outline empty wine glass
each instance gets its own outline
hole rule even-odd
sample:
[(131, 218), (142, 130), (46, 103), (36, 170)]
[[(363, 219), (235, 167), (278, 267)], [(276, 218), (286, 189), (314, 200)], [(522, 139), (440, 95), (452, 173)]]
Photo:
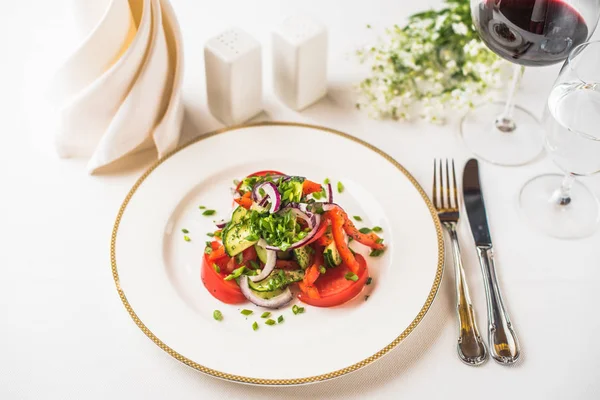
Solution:
[(600, 172), (600, 40), (582, 44), (574, 48), (565, 62), (549, 96), (543, 118), (543, 122), (546, 133), (545, 147), (555, 163), (565, 175), (551, 174), (537, 177), (529, 181), (520, 192), (519, 204), (525, 218), (544, 232), (552, 236), (562, 238), (578, 238), (588, 236), (595, 232), (600, 221), (600, 204), (594, 193), (581, 183), (575, 180), (576, 176), (585, 176)]
[(497, 102), (485, 104), (474, 109), (465, 115), (461, 124), (461, 134), (467, 147), (480, 158), (493, 163), (503, 165), (522, 165), (536, 158), (543, 150), (543, 130), (537, 118), (524, 108), (514, 105), (514, 95), (524, 66), (546, 66), (564, 61), (572, 49), (590, 38), (596, 27), (600, 14), (600, 0), (471, 0), (471, 12), (474, 25), (483, 41), (492, 51), (514, 64), (513, 78), (508, 90), (508, 98), (505, 103)]

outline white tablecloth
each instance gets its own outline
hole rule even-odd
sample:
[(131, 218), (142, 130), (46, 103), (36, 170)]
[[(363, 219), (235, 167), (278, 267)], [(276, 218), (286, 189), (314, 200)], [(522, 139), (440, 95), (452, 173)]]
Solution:
[[(58, 160), (50, 146), (49, 133), (35, 126), (36, 111), (28, 97), (37, 71), (54, 60), (48, 49), (70, 45), (62, 30), (68, 1), (2, 2), (0, 17), (0, 127), (2, 134), (0, 157), (0, 269), (0, 399), (86, 399), (137, 398), (143, 399), (340, 398), (418, 398), (555, 399), (600, 399), (600, 348), (596, 343), (599, 331), (600, 234), (583, 240), (567, 241), (552, 240), (528, 228), (518, 214), (515, 195), (528, 178), (556, 169), (547, 157), (522, 168), (506, 168), (483, 164), (482, 169), (490, 221), (497, 250), (500, 278), (508, 307), (523, 348), (522, 360), (514, 367), (503, 367), (491, 361), (479, 368), (466, 367), (457, 360), (452, 265), (447, 266), (441, 290), (427, 317), (404, 343), (381, 360), (360, 371), (329, 382), (294, 388), (251, 387), (222, 381), (204, 375), (177, 362), (148, 340), (131, 320), (116, 293), (109, 264), (109, 239), (116, 213), (127, 191), (151, 160), (151, 154), (136, 155), (134, 166), (116, 174), (89, 177), (81, 160)], [(425, 187), (430, 187), (432, 157), (454, 156), (461, 164), (470, 155), (458, 137), (457, 123), (436, 127), (419, 122), (411, 124), (373, 121), (354, 109), (350, 88), (361, 76), (351, 52), (371, 38), (365, 24), (380, 28), (403, 22), (407, 15), (439, 2), (310, 0), (296, 1), (210, 1), (172, 0), (184, 34), (186, 66), (184, 99), (187, 107), (183, 141), (221, 126), (206, 108), (202, 50), (205, 39), (230, 26), (239, 26), (256, 36), (264, 44), (265, 111), (262, 119), (301, 121), (329, 126), (363, 138), (388, 152), (408, 168)], [(299, 114), (286, 108), (273, 97), (270, 83), (269, 31), (288, 14), (310, 12), (325, 21), (330, 31), (329, 97)], [(539, 114), (559, 67), (528, 69), (517, 101)], [(481, 328), (485, 330), (485, 302), (480, 271), (465, 223), (460, 227), (467, 273)], [(599, 194), (600, 179), (596, 177), (583, 180)], [(51, 57), (40, 63), (38, 55), (44, 52)]]

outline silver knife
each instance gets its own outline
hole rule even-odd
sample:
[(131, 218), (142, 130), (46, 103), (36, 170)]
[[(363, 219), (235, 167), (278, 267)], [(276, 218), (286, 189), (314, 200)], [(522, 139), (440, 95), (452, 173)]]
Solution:
[(493, 249), (479, 177), (479, 168), (477, 160), (471, 158), (466, 164), (463, 174), (463, 190), (464, 200), (469, 222), (476, 246), (483, 276), (488, 308), (488, 337), (490, 354), (496, 361), (502, 364), (513, 364), (519, 357), (520, 353), (519, 344), (503, 302), (496, 274), (493, 253)]

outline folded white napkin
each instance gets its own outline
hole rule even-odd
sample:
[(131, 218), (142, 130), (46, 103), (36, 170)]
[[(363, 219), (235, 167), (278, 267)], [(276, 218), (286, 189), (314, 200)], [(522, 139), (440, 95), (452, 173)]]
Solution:
[(92, 8), (88, 0), (76, 0), (73, 8), (78, 24), (83, 31), (90, 31), (86, 39), (58, 71), (51, 86), (50, 94), (59, 114), (56, 130), (56, 147), (60, 157), (89, 157), (88, 169), (90, 173), (137, 150), (155, 146), (160, 157), (177, 146), (183, 114), (181, 99), (182, 69), (183, 65), (181, 36), (179, 27), (172, 8), (167, 0), (95, 0)]

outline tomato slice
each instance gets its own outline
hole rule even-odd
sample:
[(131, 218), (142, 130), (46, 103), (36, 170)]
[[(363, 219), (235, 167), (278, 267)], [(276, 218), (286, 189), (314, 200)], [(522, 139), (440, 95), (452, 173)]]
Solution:
[[(201, 272), (201, 278), (204, 285), (211, 295), (221, 301), (228, 304), (235, 304), (244, 303), (246, 300), (235, 280), (225, 281), (224, 279), (228, 274), (226, 270), (229, 259), (228, 257), (223, 257), (216, 260), (210, 260), (207, 254), (204, 254)], [(221, 272), (217, 273), (213, 265), (216, 264), (219, 268)]]
[(322, 190), (322, 186), (318, 183), (305, 179), (303, 183), (303, 195), (307, 196), (305, 195), (311, 194), (315, 192), (319, 192)]
[(300, 269), (300, 268), (299, 264), (295, 261), (291, 260), (285, 260), (277, 259), (276, 262), (276, 267), (281, 269), (288, 270), (296, 270)]
[(310, 293), (301, 292), (297, 297), (304, 303), (319, 307), (330, 307), (342, 304), (356, 297), (362, 290), (365, 285), (369, 275), (365, 258), (356, 253), (355, 258), (359, 265), (358, 274), (357, 272), (358, 279), (356, 282), (346, 279), (346, 274), (352, 271), (344, 264), (327, 270), (327, 272), (319, 277), (312, 286), (318, 290), (320, 297), (318, 298), (311, 297)]

